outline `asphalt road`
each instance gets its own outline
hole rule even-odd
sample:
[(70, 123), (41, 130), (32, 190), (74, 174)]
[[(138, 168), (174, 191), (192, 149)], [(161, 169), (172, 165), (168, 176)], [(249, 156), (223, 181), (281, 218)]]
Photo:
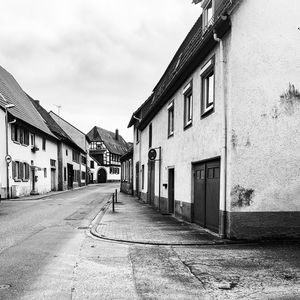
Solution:
[(86, 229), (108, 199), (118, 184), (102, 184), (55, 195), (39, 200), (13, 201), (2, 201), (0, 205), (0, 299), (72, 299), (74, 275), (80, 251), (87, 237)]

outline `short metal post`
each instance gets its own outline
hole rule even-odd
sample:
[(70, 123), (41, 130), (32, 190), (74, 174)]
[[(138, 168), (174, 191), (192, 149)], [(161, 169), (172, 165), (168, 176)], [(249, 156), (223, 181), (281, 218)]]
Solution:
[(114, 200), (114, 192), (112, 195), (112, 209), (113, 213), (115, 210), (114, 203), (115, 205)]
[(117, 189), (115, 189), (115, 201), (117, 204)]

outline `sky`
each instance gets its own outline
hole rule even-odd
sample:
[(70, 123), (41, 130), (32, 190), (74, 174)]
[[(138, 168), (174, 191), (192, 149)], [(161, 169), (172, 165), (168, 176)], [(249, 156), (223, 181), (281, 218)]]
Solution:
[(148, 98), (183, 40), (201, 13), (200, 5), (193, 5), (190, 0), (56, 0), (2, 0), (0, 24), (0, 65), (13, 75), (25, 92), (35, 99), (39, 99), (43, 108), (57, 112), (60, 105), (60, 116), (85, 133), (97, 126), (113, 131), (117, 128), (126, 141), (132, 141), (132, 128), (126, 129), (132, 113)]

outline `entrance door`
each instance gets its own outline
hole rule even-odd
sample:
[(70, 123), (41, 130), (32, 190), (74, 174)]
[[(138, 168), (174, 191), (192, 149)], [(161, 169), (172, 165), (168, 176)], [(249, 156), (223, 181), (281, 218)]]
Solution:
[(97, 182), (100, 183), (106, 183), (107, 179), (107, 175), (105, 169), (101, 168), (102, 169), (99, 169), (97, 176)]
[(73, 169), (73, 165), (69, 164), (67, 164), (67, 175), (68, 175), (67, 179), (68, 189), (72, 189), (73, 187), (73, 180), (74, 176)]
[(153, 205), (154, 204), (155, 194), (155, 161), (150, 161), (149, 159), (148, 164), (148, 189), (147, 198), (147, 202)]
[(55, 191), (56, 189), (56, 180), (55, 176), (56, 178), (55, 174), (56, 176), (56, 171), (55, 169), (51, 169), (51, 191)]
[(168, 171), (168, 207), (169, 213), (174, 213), (174, 168), (170, 168)]
[(213, 231), (218, 232), (219, 222), (219, 206), (220, 184), (220, 160), (194, 165), (194, 214), (193, 221), (201, 226), (206, 227)]
[(137, 162), (136, 165), (135, 173), (136, 177), (136, 187), (135, 192), (137, 197), (140, 197), (139, 190), (139, 162)]

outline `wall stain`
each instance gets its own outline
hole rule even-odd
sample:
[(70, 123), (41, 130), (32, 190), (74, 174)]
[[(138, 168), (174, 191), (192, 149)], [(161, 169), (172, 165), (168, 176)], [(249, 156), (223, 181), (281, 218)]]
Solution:
[(235, 148), (236, 148), (238, 142), (237, 137), (237, 135), (234, 130), (232, 130), (232, 134), (231, 139), (232, 147)]
[(231, 192), (232, 200), (232, 205), (233, 207), (237, 207), (250, 206), (253, 201), (252, 202), (253, 193), (254, 195), (254, 190), (252, 189), (246, 189), (243, 187), (239, 185), (237, 185), (233, 187)]
[(294, 113), (295, 106), (297, 103), (300, 104), (300, 93), (295, 87), (293, 84), (289, 83), (289, 87), (288, 88), (280, 97), (280, 102), (283, 107), (284, 107), (286, 113), (290, 115)]

